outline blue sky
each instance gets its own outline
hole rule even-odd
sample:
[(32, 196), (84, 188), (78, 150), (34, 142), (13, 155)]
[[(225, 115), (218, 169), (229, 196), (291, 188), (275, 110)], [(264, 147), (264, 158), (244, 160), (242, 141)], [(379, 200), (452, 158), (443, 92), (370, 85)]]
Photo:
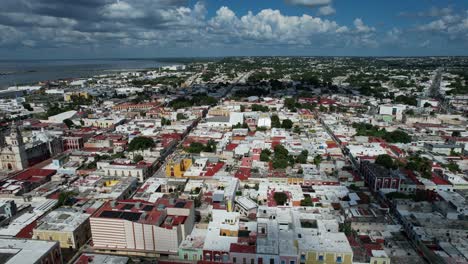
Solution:
[(138, 57), (221, 56), (251, 55), (364, 56), (401, 56), (450, 55), (468, 55), (468, 0), (437, 1), (433, 0), (293, 0), (207, 0), (203, 1), (189, 0), (3, 0), (0, 12), (0, 57), (4, 59)]

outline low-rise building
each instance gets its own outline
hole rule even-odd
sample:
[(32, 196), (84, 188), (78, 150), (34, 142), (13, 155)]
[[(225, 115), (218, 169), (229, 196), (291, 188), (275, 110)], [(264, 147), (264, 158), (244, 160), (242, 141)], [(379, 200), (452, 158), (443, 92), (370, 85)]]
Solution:
[(162, 198), (154, 203), (137, 200), (131, 200), (111, 201), (104, 204), (90, 219), (94, 249), (106, 252), (121, 252), (127, 254), (150, 256), (157, 256), (161, 254), (177, 254), (178, 248), (183, 239), (192, 231), (194, 224), (194, 206), (193, 201)]
[(59, 241), (61, 248), (70, 248), (77, 249), (84, 245), (90, 237), (90, 230), (89, 219), (90, 215), (71, 208), (58, 208), (39, 220), (37, 226), (33, 231), (33, 238), (40, 240), (52, 240)]

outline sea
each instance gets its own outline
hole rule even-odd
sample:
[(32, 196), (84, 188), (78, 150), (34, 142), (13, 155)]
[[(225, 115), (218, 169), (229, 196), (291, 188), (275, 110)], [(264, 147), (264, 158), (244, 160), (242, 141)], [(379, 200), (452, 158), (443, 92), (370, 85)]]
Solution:
[(126, 71), (150, 69), (154, 69), (162, 66), (180, 64), (180, 60), (162, 59), (71, 59), (67, 60), (0, 60), (0, 89), (16, 85), (27, 85), (36, 83), (42, 81), (48, 81), (72, 78), (84, 78), (119, 71)]

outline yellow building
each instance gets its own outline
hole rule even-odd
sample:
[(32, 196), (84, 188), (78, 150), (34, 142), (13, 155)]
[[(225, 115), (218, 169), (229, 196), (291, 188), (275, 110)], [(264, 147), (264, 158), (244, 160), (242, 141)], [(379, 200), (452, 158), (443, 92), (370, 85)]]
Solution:
[(300, 258), (300, 262), (308, 264), (353, 264), (353, 252), (348, 240), (344, 233), (324, 232), (317, 236), (304, 236), (303, 234), (301, 241), (298, 241), (298, 246), (301, 253)]
[(306, 264), (352, 264), (353, 255), (352, 252), (350, 253), (325, 252), (315, 252), (311, 251), (313, 252), (308, 252), (307, 257)]
[(83, 97), (83, 98), (88, 99), (90, 98), (90, 94), (89, 96), (88, 92), (82, 91), (78, 92), (68, 92), (64, 94), (64, 101), (67, 102), (72, 101), (72, 97), (74, 96)]
[(187, 159), (182, 159), (178, 161), (171, 161), (166, 164), (166, 177), (174, 177), (179, 178), (184, 176), (184, 172), (188, 170), (191, 167), (192, 163), (192, 159), (185, 158)]
[(89, 219), (90, 215), (74, 209), (61, 207), (51, 212), (46, 216), (40, 220), (37, 227), (33, 231), (33, 239), (59, 241), (61, 249), (62, 248), (78, 249), (86, 243), (91, 236)]
[(370, 264), (389, 264), (391, 263), (391, 259), (388, 256), (384, 250), (372, 250), (371, 253), (372, 253), (372, 257), (370, 259)]

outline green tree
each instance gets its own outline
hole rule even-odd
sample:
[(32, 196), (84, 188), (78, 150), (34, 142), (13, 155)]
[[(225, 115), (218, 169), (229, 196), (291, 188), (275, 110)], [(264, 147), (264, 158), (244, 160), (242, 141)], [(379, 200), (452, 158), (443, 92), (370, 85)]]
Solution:
[(33, 111), (33, 109), (30, 104), (25, 102), (25, 103), (22, 104), (25, 109), (29, 111)]
[(184, 115), (186, 114), (181, 113), (177, 113), (176, 117), (178, 121), (183, 120), (188, 118)]
[(283, 146), (279, 144), (274, 147), (274, 156), (272, 161), (272, 165), (274, 169), (286, 169), (289, 164), (290, 159), (288, 150)]
[(187, 152), (192, 153), (199, 153), (204, 150), (205, 146), (202, 143), (198, 142), (192, 142), (188, 148), (186, 150)]
[(57, 207), (64, 206), (70, 206), (74, 204), (76, 199), (75, 198), (77, 194), (77, 193), (73, 191), (62, 191), (59, 193)]
[(310, 196), (306, 196), (303, 200), (300, 201), (300, 205), (303, 206), (312, 206), (313, 204), (313, 202)]
[(263, 149), (261, 152), (260, 156), (260, 160), (264, 162), (268, 162), (270, 159), (271, 151), (268, 149)]
[(296, 163), (303, 164), (307, 163), (308, 152), (307, 150), (303, 150), (296, 158)]
[(208, 144), (204, 147), (204, 151), (207, 152), (216, 152), (216, 147), (217, 143), (213, 140), (211, 139), (206, 143)]
[(383, 155), (378, 155), (375, 161), (375, 165), (376, 164), (380, 165), (388, 169), (393, 169), (396, 167), (394, 162), (392, 158), (392, 157), (387, 154), (381, 154)]
[(271, 118), (271, 126), (274, 128), (279, 128), (281, 127), (281, 123), (278, 116), (276, 115), (272, 115)]
[(144, 158), (142, 155), (136, 154), (138, 155), (134, 155), (133, 160), (134, 163), (137, 163), (145, 159)]
[(313, 160), (313, 163), (317, 166), (319, 166), (322, 160), (322, 156), (318, 154), (318, 155), (315, 156)]
[(273, 197), (277, 205), (281, 205), (279, 206), (285, 205), (288, 200), (288, 197), (286, 193), (282, 192), (275, 192)]
[(396, 130), (391, 132), (386, 133), (383, 137), (387, 142), (392, 143), (409, 143), (412, 141), (411, 136), (406, 133), (406, 132), (400, 130)]
[(64, 121), (63, 119), (63, 123), (69, 128), (75, 127), (74, 126), (74, 125), (73, 121), (69, 119), (65, 119)]
[(128, 146), (128, 150), (130, 151), (143, 150), (151, 148), (153, 148), (155, 145), (154, 139), (147, 137), (140, 136), (133, 139), (132, 139)]
[(293, 132), (297, 134), (300, 134), (301, 132), (301, 131), (300, 127), (296, 125), (297, 126), (294, 126)]
[(291, 129), (293, 125), (293, 122), (289, 119), (284, 119), (282, 122), (282, 123), (281, 127), (287, 129)]

